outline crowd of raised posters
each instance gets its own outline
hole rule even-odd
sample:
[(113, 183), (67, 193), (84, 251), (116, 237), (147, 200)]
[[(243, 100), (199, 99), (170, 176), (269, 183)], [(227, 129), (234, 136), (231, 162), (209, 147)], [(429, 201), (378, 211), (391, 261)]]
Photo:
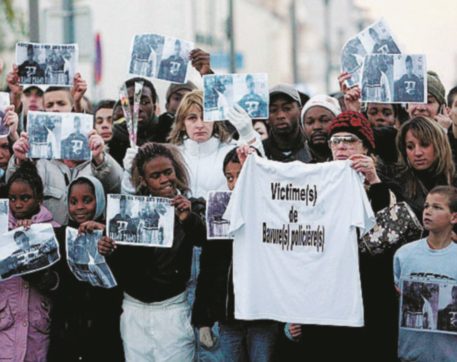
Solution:
[[(375, 225), (376, 219), (366, 191), (368, 184), (361, 174), (352, 168), (349, 160), (311, 164), (272, 161), (255, 154), (246, 158), (241, 164), (233, 192), (219, 189), (207, 193), (204, 212), (192, 214), (206, 227), (206, 241), (212, 246), (230, 241), (231, 257), (226, 289), (233, 287), (234, 302), (227, 293), (226, 309), (232, 301), (235, 321), (286, 323), (280, 327), (290, 334), (289, 323), (313, 326), (364, 327), (364, 306), (357, 240)], [(132, 275), (117, 276), (111, 253), (119, 246), (117, 263), (131, 256), (139, 265), (120, 265), (125, 273), (132, 267), (135, 279), (160, 284), (166, 279), (188, 277), (189, 272), (175, 265), (160, 276), (150, 274), (173, 253), (192, 246), (180, 244), (185, 233), (197, 233), (196, 229), (188, 230), (190, 210), (179, 189), (173, 198), (129, 194), (156, 182), (160, 190), (172, 187), (160, 181), (176, 171), (174, 167), (145, 174), (133, 172), (140, 159), (131, 153), (137, 153), (140, 133), (140, 105), (147, 77), (181, 85), (187, 82), (193, 42), (168, 36), (149, 33), (135, 35), (132, 40), (128, 74), (145, 78), (134, 82), (133, 97), (124, 83), (119, 90), (119, 105), (129, 147), (124, 160), (124, 175), (116, 193), (105, 193), (99, 217), (86, 231), (71, 218), (72, 227), (66, 225), (64, 258), (75, 280), (106, 289), (127, 288), (125, 282)], [(384, 20), (380, 20), (347, 41), (341, 52), (341, 70), (351, 75), (345, 82), (348, 87), (360, 86), (360, 101), (386, 104), (427, 103), (427, 64), (425, 54), (403, 53)], [(454, 279), (424, 272), (394, 281), (399, 290), (399, 321), (400, 339), (413, 333), (457, 336), (457, 283)], [(94, 117), (88, 113), (30, 111), (27, 116), (28, 158), (33, 160), (43, 174), (44, 160), (76, 162), (94, 161), (89, 139), (93, 134)], [(8, 231), (10, 200), (0, 198), (0, 282), (50, 268), (61, 259), (56, 232), (49, 223), (26, 225)], [(242, 74), (207, 74), (202, 77), (203, 91), (201, 127), (210, 127), (208, 122), (226, 121), (236, 105), (250, 121), (269, 118), (271, 111), (268, 75), (263, 73)], [(16, 49), (19, 83), (23, 85), (41, 85), (71, 87), (77, 70), (78, 44), (52, 44), (18, 43)], [(151, 299), (143, 303), (141, 293), (130, 296), (125, 290), (124, 315), (134, 316), (128, 305), (141, 305), (145, 312), (143, 321), (152, 308), (160, 309), (162, 292), (177, 305), (186, 297), (166, 290), (153, 290)], [(97, 203), (86, 194), (98, 191), (79, 185), (83, 196), (65, 195), (49, 187), (47, 178), (44, 182), (44, 198), (61, 199), (69, 207), (84, 209), (80, 204)], [(2, 120), (10, 100), (8, 93), (0, 92), (0, 138), (10, 135)], [(361, 140), (351, 134), (333, 138), (333, 146), (352, 146)], [(173, 316), (160, 325), (159, 332), (172, 325)], [(136, 185), (125, 185), (126, 176), (139, 180)], [(147, 345), (143, 336), (135, 336), (137, 345)], [(175, 151), (161, 151), (160, 157), (165, 159)], [(88, 176), (74, 167), (69, 174), (80, 172), (81, 179)], [(66, 187), (73, 187), (66, 172), (65, 181)], [(222, 165), (209, 164), (205, 167), (221, 169)], [(91, 171), (101, 166), (90, 162)], [(126, 333), (125, 318), (120, 331)], [(102, 251), (109, 244), (109, 252)]]

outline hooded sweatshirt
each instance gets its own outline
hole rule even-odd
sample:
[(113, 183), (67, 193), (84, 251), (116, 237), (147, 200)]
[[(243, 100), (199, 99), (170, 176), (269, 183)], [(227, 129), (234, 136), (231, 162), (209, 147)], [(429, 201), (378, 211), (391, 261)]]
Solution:
[[(66, 260), (65, 233), (64, 231), (59, 239), (62, 258), (58, 265), (60, 278), (60, 285), (56, 293), (54, 307), (52, 315), (52, 333), (48, 361), (85, 360), (104, 360), (117, 361), (116, 357), (111, 356), (111, 353), (119, 354), (119, 346), (113, 340), (112, 333), (116, 332), (115, 324), (117, 324), (115, 316), (111, 314), (107, 318), (107, 311), (112, 312), (116, 306), (117, 290), (92, 287), (89, 283), (78, 281), (69, 268)], [(103, 186), (97, 178), (90, 176), (81, 176), (71, 182), (67, 190), (67, 199), (68, 201), (71, 188), (76, 181), (83, 179), (88, 181), (93, 187), (96, 200), (96, 208), (93, 220), (103, 223), (103, 219), (106, 202)], [(73, 220), (70, 215), (69, 227), (78, 228), (79, 224)]]

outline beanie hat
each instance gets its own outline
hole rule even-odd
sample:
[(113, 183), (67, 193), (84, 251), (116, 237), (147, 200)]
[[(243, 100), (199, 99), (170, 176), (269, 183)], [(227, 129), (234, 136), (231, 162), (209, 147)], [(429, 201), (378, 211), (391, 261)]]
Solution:
[(301, 113), (301, 119), (303, 124), (304, 120), (304, 117), (306, 113), (310, 108), (318, 106), (326, 109), (332, 113), (334, 117), (338, 116), (341, 112), (341, 108), (337, 99), (326, 95), (315, 95), (308, 100), (304, 106)]
[(168, 87), (166, 95), (166, 102), (168, 102), (171, 96), (175, 93), (181, 90), (187, 90), (192, 91), (197, 89), (197, 87), (193, 82), (189, 81), (187, 83), (181, 84), (177, 83), (173, 83)]
[(427, 74), (427, 90), (429, 94), (436, 98), (436, 99), (440, 105), (445, 104), (446, 100), (445, 99), (445, 89), (437, 73), (433, 71), (428, 71)]
[(362, 141), (365, 147), (371, 151), (374, 151), (375, 147), (374, 133), (368, 121), (362, 113), (351, 111), (345, 111), (332, 120), (328, 130), (329, 136), (339, 132), (348, 132), (353, 134), (359, 137)]

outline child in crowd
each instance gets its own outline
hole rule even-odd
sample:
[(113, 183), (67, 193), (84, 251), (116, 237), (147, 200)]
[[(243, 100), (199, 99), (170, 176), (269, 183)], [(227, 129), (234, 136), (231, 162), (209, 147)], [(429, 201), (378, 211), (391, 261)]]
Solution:
[[(49, 318), (51, 307), (50, 292), (58, 287), (59, 279), (57, 273), (50, 268), (28, 274), (21, 277), (14, 277), (0, 282), (0, 359), (11, 361), (45, 361), (49, 344), (50, 318)], [(35, 167), (31, 162), (24, 162), (9, 179), (7, 185), (10, 212), (8, 222), (10, 230), (22, 226), (27, 228), (36, 223), (49, 223), (56, 227), (60, 226), (54, 221), (50, 212), (42, 205), (43, 197), (43, 185)]]
[(184, 196), (188, 191), (188, 173), (181, 155), (177, 149), (172, 146), (150, 143), (146, 143), (138, 149), (132, 168), (133, 182), (138, 195), (170, 198), (175, 209), (174, 240), (171, 248), (165, 248), (116, 245), (113, 240), (107, 237), (102, 238), (99, 243), (100, 254), (109, 254), (116, 249), (109, 259), (114, 275), (124, 292), (121, 321), (121, 334), (127, 361), (192, 361), (194, 357), (194, 335), (190, 322), (190, 309), (186, 299), (186, 284), (189, 279), (193, 246), (205, 238), (205, 227), (199, 216), (191, 211), (191, 202)]
[[(450, 186), (437, 186), (430, 191), (426, 198), (423, 214), (423, 222), (425, 229), (429, 231), (428, 237), (405, 245), (396, 252), (394, 259), (394, 275), (396, 287), (399, 291), (405, 279), (420, 287), (417, 294), (417, 303), (423, 305), (416, 314), (415, 320), (424, 319), (423, 329), (436, 329), (435, 314), (441, 316), (440, 311), (436, 311), (430, 302), (431, 298), (427, 285), (420, 282), (457, 283), (457, 244), (453, 242), (451, 236), (454, 226), (457, 222), (457, 188)], [(457, 336), (443, 333), (417, 330), (407, 330), (400, 327), (398, 353), (401, 361), (446, 362), (456, 361), (457, 351)], [(404, 302), (409, 298), (403, 289)]]
[[(223, 354), (227, 361), (272, 361), (275, 346), (279, 332), (279, 323), (267, 320), (249, 321), (236, 320), (234, 316), (234, 297), (232, 275), (232, 246), (233, 240), (208, 241), (203, 245), (200, 270), (196, 293), (196, 299), (193, 310), (193, 323), (199, 327), (200, 342), (209, 347), (214, 343), (211, 333), (211, 326), (218, 321), (220, 326), (220, 341)], [(247, 145), (239, 149), (235, 148), (228, 152), (223, 162), (223, 172), (226, 178), (228, 189), (233, 190), (241, 171), (242, 165), (248, 153), (254, 152)]]
[[(59, 264), (60, 285), (55, 294), (55, 305), (52, 316), (51, 344), (49, 354), (49, 361), (74, 361), (83, 360), (94, 361), (101, 360), (122, 361), (122, 350), (119, 332), (120, 301), (121, 295), (118, 289), (105, 289), (93, 287), (89, 283), (78, 281), (71, 272), (66, 262), (65, 233), (62, 232), (60, 236), (62, 259)], [(102, 184), (97, 178), (89, 176), (80, 176), (69, 185), (67, 198), (68, 202), (69, 226), (78, 229), (80, 234), (93, 232), (95, 230), (105, 230), (104, 213), (106, 201)]]

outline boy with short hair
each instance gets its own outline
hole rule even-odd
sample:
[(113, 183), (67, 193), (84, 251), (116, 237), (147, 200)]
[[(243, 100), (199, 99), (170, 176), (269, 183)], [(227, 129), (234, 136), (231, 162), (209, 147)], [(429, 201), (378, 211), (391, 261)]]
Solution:
[[(454, 226), (457, 222), (457, 188), (450, 186), (437, 186), (430, 191), (426, 199), (423, 215), (423, 222), (425, 229), (429, 231), (428, 237), (419, 240), (405, 245), (396, 252), (394, 258), (394, 276), (396, 287), (400, 288), (402, 279), (407, 279), (418, 282), (442, 282), (457, 283), (457, 244), (452, 241), (451, 236)], [(457, 335), (400, 329), (399, 338), (398, 354), (401, 361), (448, 362), (457, 361)]]

